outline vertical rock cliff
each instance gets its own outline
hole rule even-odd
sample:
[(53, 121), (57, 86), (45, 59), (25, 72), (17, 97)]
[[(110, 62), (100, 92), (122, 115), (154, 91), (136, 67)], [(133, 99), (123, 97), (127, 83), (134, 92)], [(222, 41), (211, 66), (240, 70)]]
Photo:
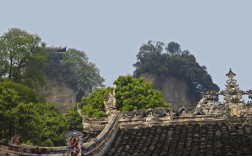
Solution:
[(44, 96), (48, 103), (49, 102), (56, 104), (57, 107), (64, 112), (66, 112), (68, 108), (69, 108), (75, 104), (76, 100), (76, 95), (74, 90), (70, 88), (67, 84), (58, 80), (57, 79), (48, 77), (47, 80), (47, 86), (44, 91)]
[(193, 108), (196, 104), (197, 100), (190, 97), (188, 93), (189, 90), (186, 81), (182, 80), (180, 80), (172, 76), (166, 75), (168, 76), (159, 76), (154, 74), (150, 74), (144, 73), (146, 74), (141, 74), (141, 78), (142, 77), (146, 80), (152, 83), (154, 89), (160, 90), (164, 95), (165, 101), (172, 104), (173, 109), (177, 109), (182, 106)]

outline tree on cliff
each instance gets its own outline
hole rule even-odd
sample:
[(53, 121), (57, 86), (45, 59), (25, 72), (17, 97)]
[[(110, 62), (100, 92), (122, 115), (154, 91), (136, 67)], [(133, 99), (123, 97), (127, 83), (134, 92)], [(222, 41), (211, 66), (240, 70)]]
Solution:
[(43, 85), (45, 82), (43, 71), (45, 67), (46, 55), (44, 52), (45, 43), (41, 43), (41, 38), (37, 35), (31, 34), (23, 30), (16, 28), (11, 28), (7, 33), (3, 34), (0, 38), (0, 78), (7, 78), (16, 82), (20, 82), (28, 85), (33, 88), (39, 85)]
[(219, 87), (215, 84), (213, 82), (211, 77), (208, 73), (205, 66), (200, 66), (195, 57), (186, 50), (182, 52), (181, 47), (178, 43), (173, 42), (169, 43), (164, 49), (164, 43), (160, 42), (155, 43), (150, 40), (147, 44), (143, 44), (140, 48), (139, 52), (137, 55), (137, 61), (133, 66), (137, 68), (134, 72), (134, 76), (137, 77), (147, 73), (150, 74), (155, 74), (161, 76), (166, 76), (168, 75), (173, 76), (181, 80), (185, 80), (189, 88), (189, 96), (194, 98), (198, 100), (201, 98), (203, 93), (209, 90), (219, 90)]
[[(133, 76), (127, 75), (125, 76), (121, 76), (116, 80), (114, 82), (115, 86), (116, 108), (124, 112), (136, 110), (144, 110), (149, 108), (166, 107), (170, 107), (170, 105), (166, 103), (165, 102), (163, 96), (161, 92), (153, 89), (150, 83), (145, 81), (143, 78), (134, 78)], [(86, 97), (83, 97), (81, 103), (80, 101), (79, 105), (82, 109), (83, 114), (87, 115), (90, 117), (100, 118), (105, 116), (104, 100), (105, 101), (106, 101), (108, 97), (108, 93), (113, 91), (113, 88), (107, 87), (109, 88), (102, 88), (98, 89)]]
[(64, 82), (70, 86), (70, 87), (76, 91), (77, 95), (77, 101), (80, 101), (82, 96), (85, 96), (92, 92), (95, 89), (104, 85), (101, 84), (105, 81), (104, 80), (100, 75), (100, 71), (99, 70), (94, 63), (90, 62), (88, 57), (85, 53), (85, 52), (78, 50), (69, 48), (63, 55), (59, 54), (53, 52), (48, 54), (48, 66), (46, 70), (47, 76), (56, 78), (57, 79)]

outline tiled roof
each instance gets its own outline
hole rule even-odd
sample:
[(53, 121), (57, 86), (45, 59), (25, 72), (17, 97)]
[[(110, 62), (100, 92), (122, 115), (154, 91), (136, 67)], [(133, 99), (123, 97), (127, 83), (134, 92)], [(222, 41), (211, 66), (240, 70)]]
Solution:
[(208, 123), (204, 124), (185, 124), (179, 125), (159, 126), (149, 127), (137, 129), (122, 129), (118, 132), (117, 136), (114, 141), (110, 148), (105, 155), (110, 156), (122, 156), (126, 155), (135, 156), (146, 156), (150, 155), (157, 156), (162, 155), (185, 156), (205, 156), (214, 156), (212, 155), (221, 156), (234, 156), (238, 155), (243, 156), (252, 156), (252, 125), (233, 124), (221, 123), (215, 123), (211, 124)]

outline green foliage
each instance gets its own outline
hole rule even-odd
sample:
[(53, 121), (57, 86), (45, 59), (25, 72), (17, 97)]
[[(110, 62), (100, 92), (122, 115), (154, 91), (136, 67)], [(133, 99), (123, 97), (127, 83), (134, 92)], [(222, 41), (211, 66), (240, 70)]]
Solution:
[[(20, 89), (19, 91), (23, 89), (18, 87), (23, 86), (19, 84), (14, 84), (14, 82), (12, 86), (7, 86), (5, 82), (1, 83), (0, 84), (0, 138), (4, 138), (8, 140), (13, 136), (18, 133), (22, 136), (23, 140), (28, 140), (29, 138), (27, 137), (32, 137), (36, 138), (36, 135), (39, 135), (40, 131), (40, 129), (39, 125), (40, 121), (37, 117), (37, 113), (34, 110), (35, 105), (31, 101), (32, 98), (26, 95), (22, 96), (23, 95), (28, 93), (31, 92), (28, 88), (24, 87), (23, 91), (28, 91), (24, 93), (22, 92), (21, 94), (14, 88), (10, 88), (13, 86), (19, 86), (15, 88), (17, 88)], [(26, 103), (26, 102), (30, 102), (30, 103)]]
[[(166, 103), (165, 102), (163, 96), (161, 92), (153, 89), (150, 83), (145, 81), (143, 78), (135, 78), (129, 75), (125, 76), (119, 76), (119, 77), (114, 83), (116, 86), (115, 90), (116, 102), (116, 108), (124, 112), (135, 110), (162, 107), (170, 107), (170, 105)], [(89, 116), (89, 117), (96, 118), (100, 118), (106, 116), (105, 112), (104, 103), (108, 98), (108, 94), (113, 92), (113, 88), (107, 87), (109, 88), (101, 88), (96, 90), (88, 96), (82, 98), (82, 100), (79, 104), (79, 105), (82, 109), (82, 113)]]
[(212, 78), (208, 73), (205, 66), (200, 66), (196, 59), (188, 50), (182, 51), (180, 46), (178, 43), (172, 42), (167, 45), (164, 52), (164, 43), (160, 42), (155, 43), (150, 40), (147, 44), (143, 44), (140, 48), (139, 52), (137, 55), (137, 61), (133, 66), (137, 68), (134, 72), (134, 77), (138, 77), (145, 73), (155, 74), (161, 76), (170, 75), (182, 80), (186, 81), (189, 87), (189, 96), (197, 99), (198, 100), (201, 98), (203, 93), (209, 90), (214, 90), (218, 91), (219, 87), (212, 82)]
[(69, 109), (66, 115), (65, 114), (66, 121), (65, 125), (66, 124), (67, 131), (74, 131), (72, 130), (82, 131), (83, 129), (82, 123), (82, 119), (80, 115), (78, 114), (77, 109), (78, 108), (74, 107), (70, 109)]
[[(3, 139), (10, 140), (13, 135), (20, 134), (21, 142), (33, 145), (52, 146), (59, 146), (65, 144), (65, 135), (67, 131), (75, 129), (76, 130), (82, 130), (82, 120), (75, 108), (69, 110), (66, 115), (63, 115), (53, 104), (41, 103), (42, 101), (34, 91), (39, 91), (36, 89), (41, 89), (45, 83), (45, 70), (48, 62), (47, 73), (48, 75), (57, 77), (59, 80), (63, 80), (77, 92), (80, 97), (89, 93), (98, 87), (102, 86), (103, 79), (99, 74), (99, 70), (93, 63), (89, 62), (88, 58), (85, 53), (74, 49), (69, 49), (65, 54), (53, 53), (45, 53), (45, 43), (41, 43), (41, 39), (38, 35), (32, 34), (17, 28), (12, 28), (6, 33), (0, 36), (0, 138)], [(104, 115), (104, 112), (93, 113), (99, 117)]]
[(115, 93), (116, 91), (116, 101), (117, 99), (116, 105), (117, 109), (118, 109), (124, 112), (143, 109), (163, 107), (170, 107), (170, 105), (166, 103), (165, 102), (163, 96), (161, 92), (153, 89), (150, 83), (145, 81), (143, 78), (135, 78), (129, 75), (125, 76), (119, 76), (119, 77), (114, 83), (116, 86)]
[(38, 115), (38, 116), (41, 120), (40, 126), (42, 127), (41, 130), (42, 131), (39, 136), (40, 138), (39, 142), (36, 142), (36, 145), (49, 146), (57, 146), (64, 145), (65, 143), (65, 135), (67, 131), (65, 124), (65, 118), (60, 112), (58, 108), (52, 104), (44, 103), (40, 103), (36, 105), (35, 110), (37, 111)]
[(31, 141), (34, 144), (38, 144), (40, 140), (37, 140), (40, 138), (42, 126), (42, 121), (38, 116), (38, 114), (35, 109), (36, 108), (36, 104), (32, 103), (19, 103), (16, 107), (10, 110), (11, 118), (9, 118), (9, 120), (11, 124), (8, 125), (12, 127), (13, 128), (9, 128), (14, 130), (14, 133), (12, 133), (12, 137), (15, 134), (19, 134), (23, 142)]
[(177, 55), (181, 53), (181, 48), (179, 44), (175, 42), (170, 42), (165, 49), (171, 54), (177, 54)]
[(9, 80), (0, 82), (0, 137), (9, 141), (13, 135), (19, 134), (22, 142), (35, 145), (50, 146), (52, 145), (56, 146), (65, 145), (65, 132), (66, 134), (65, 118), (55, 106), (51, 104), (41, 103), (37, 103), (37, 98), (35, 94), (31, 89), (24, 85), (13, 82)]
[(65, 82), (73, 89), (77, 92), (77, 101), (80, 101), (82, 96), (86, 96), (98, 87), (101, 87), (104, 80), (100, 75), (99, 73), (99, 69), (96, 67), (94, 63), (89, 62), (89, 60), (87, 56), (84, 52), (74, 49), (68, 49), (64, 54), (50, 53), (48, 56), (48, 62), (47, 75), (51, 76), (52, 77), (56, 77), (61, 78), (60, 81), (64, 81)]
[(3, 80), (1, 81), (0, 82), (0, 86), (3, 88), (9, 88), (15, 90), (21, 98), (20, 101), (25, 103), (34, 102), (38, 102), (39, 100), (35, 92), (30, 88), (22, 84), (16, 83), (10, 80)]
[(45, 67), (46, 55), (44, 52), (44, 47), (41, 46), (41, 40), (38, 35), (30, 34), (23, 30), (16, 28), (11, 28), (7, 33), (3, 34), (0, 38), (0, 68), (1, 72), (0, 73), (0, 77), (10, 79), (16, 82), (20, 82), (26, 84), (31, 87), (35, 89), (35, 86), (44, 85), (45, 81), (43, 71)]
[(104, 101), (106, 101), (108, 96), (108, 93), (113, 91), (113, 88), (108, 87), (106, 88), (101, 88), (97, 89), (88, 96), (82, 98), (81, 103), (80, 101), (79, 105), (82, 109), (83, 114), (90, 116), (88, 117), (96, 118), (100, 118), (105, 116), (106, 114), (105, 115)]

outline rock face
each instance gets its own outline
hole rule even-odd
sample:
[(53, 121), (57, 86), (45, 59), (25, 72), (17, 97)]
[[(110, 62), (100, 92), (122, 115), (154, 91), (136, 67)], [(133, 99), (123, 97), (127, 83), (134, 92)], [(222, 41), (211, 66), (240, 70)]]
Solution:
[(60, 81), (54, 78), (48, 78), (47, 83), (47, 88), (43, 91), (45, 92), (44, 95), (47, 101), (47, 102), (51, 102), (55, 104), (56, 104), (57, 107), (64, 112), (66, 112), (68, 108), (69, 108), (75, 104), (76, 100), (76, 98), (75, 91), (68, 86), (67, 87), (66, 83)]
[(47, 102), (50, 102), (56, 104), (56, 105), (63, 113), (67, 111), (67, 109), (74, 105), (76, 101), (76, 95), (75, 90), (72, 89), (64, 80), (61, 71), (61, 66), (62, 56), (65, 51), (66, 53), (66, 47), (62, 48), (52, 47), (47, 47), (46, 50), (48, 56), (47, 60), (47, 64), (48, 66), (45, 72), (45, 74), (47, 81), (47, 87), (43, 88), (42, 94), (45, 98)]
[(154, 75), (152, 74), (142, 74), (141, 77), (142, 77), (146, 80), (152, 83), (154, 89), (160, 90), (164, 95), (165, 101), (171, 103), (173, 108), (176, 109), (180, 108), (182, 106), (192, 108), (196, 105), (197, 101), (196, 103), (197, 100), (190, 97), (189, 98), (188, 91), (189, 91), (188, 86), (186, 82), (182, 80), (179, 80), (172, 76), (166, 76), (166, 77)]

